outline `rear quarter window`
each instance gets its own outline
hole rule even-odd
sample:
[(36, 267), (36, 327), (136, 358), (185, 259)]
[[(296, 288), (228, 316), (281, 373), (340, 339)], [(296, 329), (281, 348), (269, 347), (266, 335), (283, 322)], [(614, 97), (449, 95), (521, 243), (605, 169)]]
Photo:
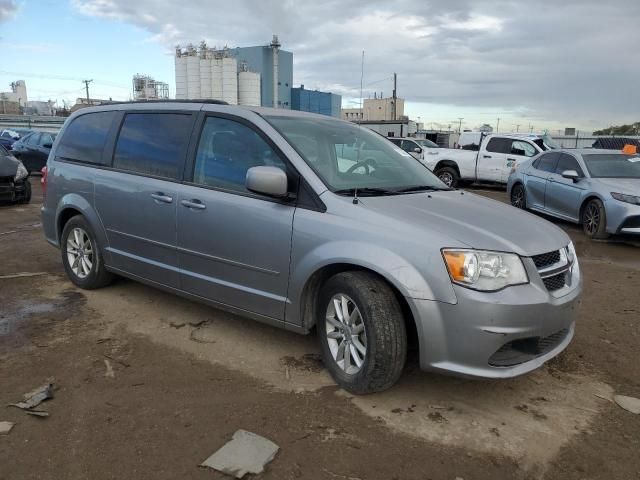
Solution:
[(77, 161), (92, 164), (104, 164), (108, 163), (108, 159), (103, 158), (103, 150), (113, 121), (116, 115), (115, 111), (101, 112), (89, 113), (76, 117), (65, 130), (62, 138), (56, 152), (56, 156), (64, 159)]

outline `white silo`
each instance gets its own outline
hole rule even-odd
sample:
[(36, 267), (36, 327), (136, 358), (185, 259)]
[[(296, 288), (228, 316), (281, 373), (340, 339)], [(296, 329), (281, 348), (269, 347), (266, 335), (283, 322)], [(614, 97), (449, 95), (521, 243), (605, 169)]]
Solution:
[(176, 95), (176, 99), (187, 99), (187, 57), (183, 55), (180, 48), (176, 48), (175, 65), (175, 75)]
[(222, 100), (223, 98), (222, 68), (222, 58), (218, 56), (211, 60), (211, 99)]
[(200, 88), (200, 59), (195, 52), (189, 52), (187, 59), (187, 98), (192, 99), (197, 99), (201, 97)]
[(222, 62), (222, 99), (228, 103), (234, 105), (238, 103), (238, 83), (237, 60), (232, 57), (223, 57)]
[(212, 98), (211, 85), (211, 65), (212, 59), (203, 57), (201, 52), (199, 69), (200, 77), (200, 98), (204, 99), (208, 99)]
[(259, 73), (243, 70), (238, 73), (238, 104), (246, 106), (260, 106), (261, 104), (260, 74)]

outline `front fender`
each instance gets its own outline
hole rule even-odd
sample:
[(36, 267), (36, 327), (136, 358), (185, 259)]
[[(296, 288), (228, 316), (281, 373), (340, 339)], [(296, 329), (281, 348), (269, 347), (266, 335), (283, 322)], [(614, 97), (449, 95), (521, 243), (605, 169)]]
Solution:
[(457, 300), (441, 257), (425, 258), (425, 265), (430, 274), (428, 279), (407, 259), (395, 252), (380, 246), (360, 241), (336, 241), (319, 245), (306, 253), (299, 259), (293, 258), (289, 287), (290, 308), (287, 308), (287, 322), (302, 325), (301, 311), (304, 289), (310, 278), (321, 269), (330, 265), (345, 264), (370, 270), (380, 275), (390, 283), (404, 296), (409, 298), (440, 301), (455, 304)]

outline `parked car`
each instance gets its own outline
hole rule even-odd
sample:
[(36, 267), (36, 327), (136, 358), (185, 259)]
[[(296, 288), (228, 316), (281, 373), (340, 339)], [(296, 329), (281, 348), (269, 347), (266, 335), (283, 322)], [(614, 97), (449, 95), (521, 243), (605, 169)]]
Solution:
[(424, 163), (428, 155), (437, 155), (439, 147), (439, 145), (427, 139), (422, 139), (409, 137), (405, 138), (395, 137), (387, 137), (390, 141), (415, 158), (423, 163)]
[(550, 215), (582, 225), (586, 235), (592, 238), (601, 239), (607, 238), (611, 233), (640, 234), (640, 154), (627, 155), (617, 150), (585, 149), (569, 149), (548, 152), (515, 167), (509, 179), (508, 190), (512, 205), (524, 209), (528, 209)]
[(25, 166), (0, 144), (0, 202), (14, 202), (29, 203), (31, 199), (31, 185), (28, 179), (28, 173)]
[(477, 151), (465, 149), (439, 149), (425, 159), (425, 165), (431, 170), (448, 186), (455, 187), (462, 183), (483, 183), (506, 184), (511, 170), (512, 166), (549, 149), (550, 145), (543, 137), (539, 136), (511, 134), (496, 134), (482, 135), (477, 132), (466, 132), (468, 141), (474, 141), (468, 134), (478, 133), (478, 147)]
[(503, 378), (528, 373), (562, 351), (574, 336), (575, 307), (581, 292), (581, 274), (575, 250), (567, 235), (548, 221), (487, 198), (448, 188), (433, 174), (381, 136), (355, 124), (330, 117), (282, 109), (251, 108), (209, 103), (172, 102), (115, 104), (81, 109), (67, 119), (51, 154), (43, 177), (45, 197), (41, 215), (46, 240), (60, 249), (65, 271), (75, 285), (89, 290), (107, 285), (115, 273), (300, 334), (316, 329), (324, 363), (339, 385), (356, 394), (377, 391), (393, 386), (403, 370), (409, 338), (418, 342), (421, 368), (469, 376)]
[(33, 131), (21, 138), (13, 144), (12, 150), (14, 155), (23, 162), (29, 173), (38, 172), (45, 166), (54, 141), (56, 136), (55, 133)]

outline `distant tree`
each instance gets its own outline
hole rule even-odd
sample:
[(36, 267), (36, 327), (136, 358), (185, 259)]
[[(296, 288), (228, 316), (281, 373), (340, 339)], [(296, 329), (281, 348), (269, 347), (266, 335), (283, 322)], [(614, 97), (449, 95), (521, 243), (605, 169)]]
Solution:
[(600, 130), (594, 132), (594, 135), (621, 135), (619, 136), (628, 135), (640, 135), (640, 122), (636, 122), (632, 124), (628, 124), (617, 126), (611, 126), (607, 128)]

